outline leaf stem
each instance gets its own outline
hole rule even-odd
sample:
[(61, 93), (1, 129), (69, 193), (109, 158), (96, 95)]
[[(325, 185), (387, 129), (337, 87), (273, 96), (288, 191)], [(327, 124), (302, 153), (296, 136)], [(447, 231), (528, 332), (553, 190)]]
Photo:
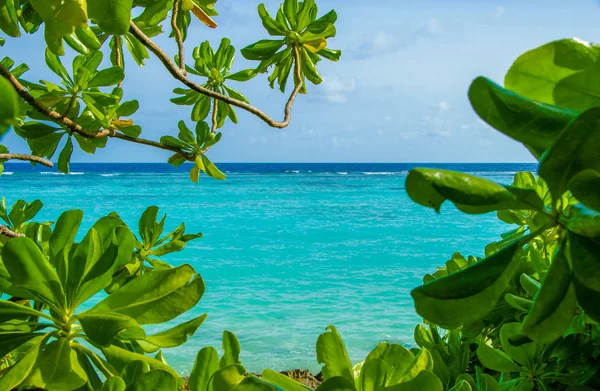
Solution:
[(214, 134), (218, 127), (217, 117), (218, 115), (218, 100), (216, 99), (214, 99), (212, 117), (212, 128), (211, 130)]
[(133, 21), (130, 24), (130, 33), (135, 37), (158, 58), (173, 77), (188, 87), (195, 91), (211, 98), (223, 101), (233, 106), (238, 107), (258, 117), (270, 126), (276, 128), (284, 128), (288, 126), (291, 120), (291, 109), (295, 100), (303, 85), (303, 81), (301, 76), (300, 54), (297, 46), (293, 47), (297, 83), (289, 98), (284, 110), (284, 117), (283, 121), (276, 121), (259, 109), (247, 103), (206, 88), (198, 84), (187, 78), (185, 74), (176, 66), (166, 53), (137, 27)]

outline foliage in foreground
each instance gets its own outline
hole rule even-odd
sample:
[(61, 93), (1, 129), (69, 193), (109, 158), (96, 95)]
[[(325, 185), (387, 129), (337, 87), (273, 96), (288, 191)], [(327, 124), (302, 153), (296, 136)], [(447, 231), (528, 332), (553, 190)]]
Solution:
[[(600, 274), (600, 92), (596, 64), (600, 56), (600, 47), (578, 40), (560, 40), (521, 55), (509, 70), (503, 87), (485, 78), (476, 78), (468, 93), (474, 109), (491, 126), (525, 145), (539, 161), (539, 178), (531, 173), (519, 173), (510, 187), (466, 174), (434, 169), (412, 169), (405, 184), (413, 201), (439, 211), (446, 199), (468, 215), (495, 212), (502, 221), (515, 227), (485, 249), (484, 259), (456, 254), (412, 292), (416, 308), (426, 323), (415, 328), (415, 348), (381, 342), (363, 361), (353, 365), (334, 326), (318, 338), (315, 351), (325, 379), (318, 390), (378, 391), (445, 390), (584, 390), (600, 388)], [(305, 79), (317, 85), (322, 80), (315, 67), (321, 58), (337, 61), (341, 53), (327, 48), (329, 38), (335, 36), (335, 11), (318, 18), (314, 1), (284, 0), (274, 19), (262, 4), (258, 9), (263, 26), (274, 39), (262, 40), (241, 50), (246, 59), (259, 61), (257, 68), (232, 72), (235, 50), (225, 38), (216, 52), (206, 41), (193, 51), (193, 67), (185, 63), (183, 45), (192, 14), (209, 27), (216, 27), (213, 0), (154, 1), (101, 0), (29, 1), (0, 0), (0, 30), (13, 37), (43, 29), (47, 45), (46, 64), (60, 80), (35, 83), (21, 77), (29, 68), (5, 57), (0, 63), (0, 136), (10, 128), (27, 141), (33, 155), (16, 156), (0, 145), (0, 162), (19, 158), (46, 165), (61, 145), (58, 168), (67, 173), (74, 145), (91, 154), (114, 138), (172, 151), (171, 165), (194, 162), (190, 179), (197, 181), (201, 171), (220, 180), (225, 177), (205, 155), (222, 137), (216, 130), (238, 119), (233, 107), (253, 113), (272, 127), (287, 127), (295, 95), (306, 91)], [(183, 345), (205, 320), (205, 314), (151, 335), (143, 326), (165, 323), (183, 315), (197, 304), (205, 291), (201, 277), (188, 265), (173, 267), (159, 257), (182, 249), (200, 234), (186, 234), (183, 225), (164, 235), (164, 219), (157, 221), (158, 209), (150, 206), (141, 217), (137, 234), (114, 213), (98, 220), (86, 233), (79, 233), (82, 211), (66, 211), (54, 222), (33, 222), (43, 204), (19, 200), (9, 208), (3, 199), (0, 208), (0, 291), (9, 298), (0, 301), (0, 390), (36, 388), (55, 390), (178, 390), (185, 380), (168, 365), (160, 349)], [(172, 103), (191, 106), (194, 132), (181, 120), (177, 135), (164, 135), (159, 142), (138, 138), (143, 130), (130, 118), (139, 108), (138, 101), (123, 101), (124, 46), (140, 66), (153, 52), (175, 78), (189, 88), (176, 89)], [(232, 333), (224, 332), (221, 358), (213, 347), (200, 350), (187, 385), (191, 390), (216, 391), (279, 390), (306, 391), (306, 387), (274, 371), (265, 370), (261, 378), (247, 374), (240, 361), (240, 343)], [(249, 99), (225, 83), (246, 81), (270, 70), (269, 83), (283, 91), (292, 72), (294, 85), (283, 121), (275, 121), (248, 103)], [(170, 13), (172, 34), (180, 48), (174, 62), (149, 40), (160, 32)], [(60, 61), (65, 43), (79, 53), (69, 70)], [(111, 67), (99, 69), (104, 51), (109, 52)], [(131, 7), (141, 7), (137, 17), (131, 20)], [(188, 78), (189, 74), (203, 79), (201, 85)]]

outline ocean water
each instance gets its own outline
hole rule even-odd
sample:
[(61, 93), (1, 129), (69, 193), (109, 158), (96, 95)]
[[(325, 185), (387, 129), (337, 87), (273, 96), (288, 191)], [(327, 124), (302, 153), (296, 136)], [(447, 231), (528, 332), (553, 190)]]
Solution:
[(223, 182), (204, 177), (197, 185), (190, 181), (185, 167), (179, 169), (160, 164), (72, 164), (72, 174), (66, 175), (26, 164), (8, 164), (0, 180), (0, 196), (5, 196), (10, 204), (20, 198), (30, 201), (39, 197), (45, 204), (37, 219), (55, 220), (63, 210), (78, 208), (85, 212), (82, 233), (98, 218), (115, 210), (136, 231), (138, 218), (147, 206), (156, 205), (167, 215), (166, 228), (171, 230), (184, 221), (189, 232), (202, 232), (204, 237), (192, 243), (183, 251), (165, 258), (174, 265), (189, 263), (203, 276), (208, 289), (197, 307), (177, 320), (184, 321), (204, 313), (210, 316), (186, 345), (164, 351), (168, 362), (184, 375), (190, 372), (198, 349), (208, 345), (219, 347), (222, 331), (226, 329), (236, 333), (242, 345), (242, 361), (248, 370), (306, 368), (318, 373), (315, 350), (316, 338), (332, 323), (343, 336), (352, 361), (360, 361), (380, 340), (413, 345), (413, 329), (421, 320), (414, 310), (409, 291), (421, 283), (422, 276), (443, 264), (456, 251), (481, 257), (485, 245), (512, 227), (498, 221), (494, 214), (474, 217), (461, 214), (451, 204), (443, 205), (441, 214), (414, 204), (406, 194), (404, 186), (407, 171), (414, 166), (431, 166), (473, 173), (509, 185), (515, 172), (537, 169), (533, 164), (448, 164), (220, 164), (229, 177)]

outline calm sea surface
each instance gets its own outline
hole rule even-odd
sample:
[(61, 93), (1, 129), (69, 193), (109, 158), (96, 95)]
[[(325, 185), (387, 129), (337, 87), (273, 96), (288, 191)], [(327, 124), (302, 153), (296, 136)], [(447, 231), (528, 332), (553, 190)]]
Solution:
[[(405, 193), (404, 183), (407, 172), (415, 164), (220, 164), (229, 177), (221, 182), (203, 177), (198, 185), (190, 181), (185, 167), (179, 169), (160, 164), (72, 164), (72, 174), (65, 175), (26, 164), (6, 164), (5, 174), (0, 179), (0, 196), (5, 196), (10, 204), (20, 198), (30, 201), (39, 198), (45, 203), (38, 219), (55, 220), (64, 209), (82, 209), (85, 213), (83, 233), (99, 218), (115, 210), (137, 233), (137, 220), (147, 206), (156, 205), (168, 215), (166, 227), (171, 230), (184, 221), (189, 232), (202, 232), (204, 237), (190, 244), (184, 251), (166, 257), (174, 265), (189, 263), (203, 276), (208, 289), (198, 306), (177, 320), (184, 321), (204, 313), (210, 316), (187, 345), (165, 351), (167, 360), (182, 373), (190, 373), (197, 350), (208, 344), (219, 348), (222, 329), (235, 332), (242, 343), (242, 361), (248, 370), (306, 368), (318, 372), (314, 345), (318, 336), (330, 324), (336, 325), (344, 338), (352, 361), (360, 361), (380, 340), (413, 345), (412, 330), (421, 319), (416, 315), (409, 291), (420, 283), (423, 275), (441, 265), (456, 251), (481, 256), (485, 245), (510, 228), (496, 219), (494, 214), (476, 217), (461, 214), (449, 204), (443, 206), (441, 214), (414, 204)], [(515, 172), (536, 169), (533, 164), (478, 164), (425, 165), (469, 172), (509, 185)]]

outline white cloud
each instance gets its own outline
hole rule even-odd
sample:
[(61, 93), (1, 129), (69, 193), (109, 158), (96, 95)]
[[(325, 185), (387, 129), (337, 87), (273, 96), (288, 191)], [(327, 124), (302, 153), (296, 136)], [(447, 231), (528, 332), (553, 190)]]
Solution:
[(335, 76), (331, 78), (324, 78), (322, 85), (325, 95), (325, 99), (331, 103), (340, 104), (345, 104), (348, 100), (347, 95), (355, 90), (356, 86), (356, 80), (353, 78), (345, 79)]
[(446, 101), (440, 101), (438, 105), (440, 110), (443, 111), (448, 111), (450, 107), (448, 102)]
[(436, 36), (442, 33), (444, 31), (443, 30), (438, 19), (434, 18), (429, 21), (425, 27), (425, 31), (430, 35), (432, 36)]
[(506, 9), (502, 6), (497, 6), (492, 16), (493, 19), (498, 21), (503, 19), (506, 12)]

